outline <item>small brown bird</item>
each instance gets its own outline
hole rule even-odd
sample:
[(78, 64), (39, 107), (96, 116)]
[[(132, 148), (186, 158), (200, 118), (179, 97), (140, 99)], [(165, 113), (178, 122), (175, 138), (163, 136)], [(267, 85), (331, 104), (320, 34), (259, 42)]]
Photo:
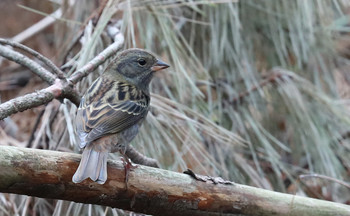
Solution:
[(82, 98), (76, 117), (76, 126), (78, 135), (80, 139), (80, 148), (84, 148), (79, 166), (73, 177), (73, 182), (78, 183), (87, 178), (90, 178), (100, 184), (104, 184), (107, 179), (107, 157), (109, 152), (119, 152), (125, 157), (125, 153), (127, 146), (137, 134), (140, 127), (149, 110), (150, 98), (149, 85), (154, 73), (170, 66), (159, 60), (147, 51), (140, 49), (129, 49), (120, 53), (112, 62), (98, 79), (93, 82)]

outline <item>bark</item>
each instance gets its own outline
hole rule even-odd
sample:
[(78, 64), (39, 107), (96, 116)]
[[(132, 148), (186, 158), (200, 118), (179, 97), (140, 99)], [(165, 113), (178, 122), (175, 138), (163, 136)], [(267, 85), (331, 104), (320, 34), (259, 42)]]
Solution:
[(237, 184), (215, 184), (211, 181), (196, 180), (189, 175), (139, 165), (130, 172), (127, 190), (124, 181), (124, 168), (121, 161), (108, 161), (108, 180), (103, 186), (87, 180), (79, 184), (74, 184), (71, 180), (80, 160), (80, 156), (76, 154), (52, 151), (0, 146), (0, 192), (22, 194), (39, 197), (66, 200), (83, 203), (96, 204), (156, 215), (269, 215), (287, 215), (291, 216), (314, 215), (350, 215), (350, 207), (342, 204), (275, 192)]
[(22, 96), (16, 98), (6, 102), (0, 104), (0, 120), (2, 120), (7, 117), (15, 113), (24, 111), (31, 108), (46, 104), (54, 99), (55, 97), (54, 93), (51, 91), (51, 88), (47, 88), (39, 91)]

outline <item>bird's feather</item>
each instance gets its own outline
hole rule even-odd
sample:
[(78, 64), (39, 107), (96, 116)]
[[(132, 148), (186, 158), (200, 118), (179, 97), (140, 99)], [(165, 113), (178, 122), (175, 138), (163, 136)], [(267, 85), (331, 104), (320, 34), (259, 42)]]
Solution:
[[(118, 133), (136, 124), (146, 116), (149, 108), (150, 98), (148, 94), (125, 82), (119, 82), (109, 83), (112, 81), (105, 80), (103, 77), (96, 80), (87, 91), (89, 93), (84, 96), (82, 100), (76, 116), (77, 127), (77, 131), (81, 141), (80, 146), (81, 148), (93, 141), (108, 134)], [(101, 101), (101, 94), (105, 95)]]
[(107, 179), (107, 163), (108, 151), (95, 151), (92, 145), (90, 145), (85, 148), (83, 152), (81, 161), (77, 170), (74, 175), (72, 179), (74, 183), (78, 183), (82, 181), (87, 178), (90, 178), (100, 184), (104, 184)]

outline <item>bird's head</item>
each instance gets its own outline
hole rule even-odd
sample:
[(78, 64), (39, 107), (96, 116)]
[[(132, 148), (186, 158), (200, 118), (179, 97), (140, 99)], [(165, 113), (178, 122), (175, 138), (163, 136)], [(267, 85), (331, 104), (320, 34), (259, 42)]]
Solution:
[(118, 54), (117, 56), (107, 68), (105, 72), (110, 76), (117, 78), (115, 79), (121, 78), (125, 80), (130, 83), (142, 88), (148, 89), (149, 84), (153, 76), (154, 72), (164, 69), (169, 67), (169, 65), (163, 62), (150, 53), (146, 51), (141, 49), (134, 48), (132, 49), (128, 49)]

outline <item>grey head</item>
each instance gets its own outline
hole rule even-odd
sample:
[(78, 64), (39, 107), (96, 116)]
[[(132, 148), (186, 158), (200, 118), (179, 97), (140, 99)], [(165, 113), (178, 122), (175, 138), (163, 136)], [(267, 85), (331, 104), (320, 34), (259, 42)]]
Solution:
[(128, 49), (118, 54), (117, 56), (107, 68), (104, 72), (113, 78), (118, 79), (123, 79), (128, 82), (137, 86), (142, 89), (148, 89), (149, 84), (153, 76), (154, 72), (164, 69), (169, 67), (169, 65), (156, 58), (152, 53), (142, 49), (135, 48), (131, 49)]

